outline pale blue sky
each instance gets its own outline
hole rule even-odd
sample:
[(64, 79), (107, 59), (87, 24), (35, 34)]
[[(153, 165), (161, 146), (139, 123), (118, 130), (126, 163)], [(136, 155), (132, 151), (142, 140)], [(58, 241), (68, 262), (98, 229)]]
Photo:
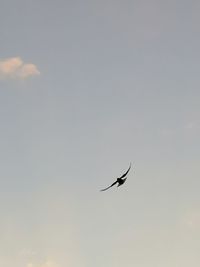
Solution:
[[(186, 267), (200, 267), (200, 198), (199, 194), (200, 182), (199, 160), (200, 156), (200, 81), (199, 77), (200, 61), (200, 4), (196, 1), (158, 1), (154, 0), (122, 1), (101, 0), (95, 1), (0, 0), (0, 78), (0, 157), (1, 161), (0, 176), (0, 208), (1, 212), (0, 229), (0, 266), (5, 267)], [(40, 72), (40, 76), (32, 69), (32, 76), (27, 71), (23, 77), (17, 72), (12, 77), (2, 72), (3, 63), (12, 58), (21, 58), (24, 66), (30, 63)], [(98, 191), (113, 182), (115, 178), (127, 169), (131, 160), (133, 167), (124, 186), (102, 193)]]

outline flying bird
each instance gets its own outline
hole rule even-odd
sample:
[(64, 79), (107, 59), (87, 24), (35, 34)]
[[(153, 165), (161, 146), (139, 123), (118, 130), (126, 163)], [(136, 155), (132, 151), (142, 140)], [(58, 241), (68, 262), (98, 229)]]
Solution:
[(128, 169), (121, 177), (117, 178), (117, 180), (112, 184), (108, 187), (104, 189), (100, 190), (101, 191), (105, 191), (113, 186), (118, 183), (117, 187), (118, 185), (118, 187), (125, 183), (126, 179), (127, 179), (126, 175), (127, 175), (131, 167), (131, 162), (130, 165)]

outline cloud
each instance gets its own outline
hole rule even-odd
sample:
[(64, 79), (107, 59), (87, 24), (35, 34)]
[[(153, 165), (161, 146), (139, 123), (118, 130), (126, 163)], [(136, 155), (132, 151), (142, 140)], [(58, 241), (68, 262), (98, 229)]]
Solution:
[(188, 122), (185, 126), (186, 130), (192, 131), (196, 131), (200, 129), (200, 121), (199, 120), (196, 120)]
[(28, 257), (27, 258), (35, 256), (37, 253), (34, 251), (33, 250), (24, 248), (24, 249), (21, 250), (19, 254), (24, 257)]
[(196, 210), (192, 211), (188, 211), (184, 216), (182, 220), (183, 226), (184, 224), (187, 228), (194, 229), (200, 229), (200, 210)]
[(35, 65), (31, 63), (24, 63), (20, 57), (12, 57), (14, 58), (9, 58), (4, 60), (0, 60), (0, 78), (6, 79), (15, 78), (21, 79), (25, 79), (29, 77), (39, 75), (40, 73), (36, 65)]
[(164, 128), (160, 130), (161, 135), (165, 137), (172, 137), (175, 133), (175, 129)]
[(46, 261), (46, 262), (39, 266), (40, 267), (58, 267), (58, 265), (51, 261)]
[(55, 262), (48, 260), (47, 261), (41, 264), (38, 264), (28, 263), (27, 267), (58, 267), (58, 266)]

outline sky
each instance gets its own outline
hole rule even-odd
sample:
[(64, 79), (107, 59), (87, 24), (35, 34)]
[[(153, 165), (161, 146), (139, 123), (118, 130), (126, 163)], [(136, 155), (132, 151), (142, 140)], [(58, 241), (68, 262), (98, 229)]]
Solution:
[[(199, 16), (200, 6), (199, 1), (173, 0), (94, 0), (76, 1), (64, 0), (0, 0), (0, 164), (0, 266), (5, 267), (175, 267), (200, 267), (200, 172), (199, 168), (200, 158), (200, 81), (199, 77), (200, 61), (200, 20)], [(109, 185), (126, 170), (132, 161), (132, 168), (124, 185), (105, 192), (98, 191)]]

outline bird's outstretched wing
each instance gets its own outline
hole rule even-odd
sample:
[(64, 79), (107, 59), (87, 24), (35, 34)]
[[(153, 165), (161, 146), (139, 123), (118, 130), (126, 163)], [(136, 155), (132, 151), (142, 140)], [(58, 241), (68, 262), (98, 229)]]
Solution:
[(131, 167), (131, 162), (130, 165), (127, 171), (120, 177), (118, 178), (124, 178), (128, 173)]
[(104, 189), (100, 190), (101, 191), (105, 191), (113, 186), (118, 182), (116, 181), (108, 187)]

